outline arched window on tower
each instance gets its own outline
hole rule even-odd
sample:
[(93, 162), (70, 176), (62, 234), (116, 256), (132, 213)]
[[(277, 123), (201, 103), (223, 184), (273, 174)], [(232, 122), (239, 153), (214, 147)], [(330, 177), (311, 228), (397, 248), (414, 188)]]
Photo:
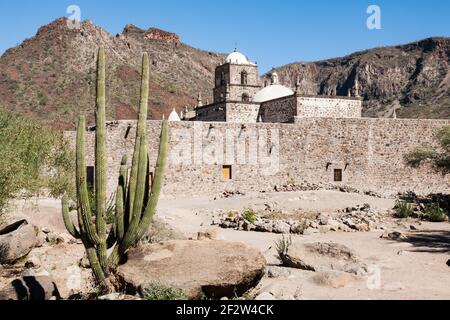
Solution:
[(246, 71), (245, 70), (241, 72), (241, 85), (247, 85), (248, 81), (248, 75)]
[(220, 82), (222, 86), (226, 84), (225, 75), (225, 74), (226, 73), (222, 72), (221, 71)]
[(242, 97), (242, 101), (245, 102), (250, 102), (250, 95), (249, 97), (248, 93), (243, 93)]

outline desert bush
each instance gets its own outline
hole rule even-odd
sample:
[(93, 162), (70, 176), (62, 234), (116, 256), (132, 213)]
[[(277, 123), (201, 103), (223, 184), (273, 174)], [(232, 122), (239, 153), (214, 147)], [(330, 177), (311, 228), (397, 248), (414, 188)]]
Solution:
[(2, 153), (0, 160), (0, 214), (5, 210), (8, 202), (26, 192), (27, 195), (36, 195), (44, 189), (48, 189), (52, 195), (59, 195), (70, 186), (62, 181), (67, 178), (66, 173), (72, 165), (72, 160), (69, 156), (69, 152), (61, 134), (53, 131), (36, 120), (14, 113), (0, 111), (0, 149)]
[(425, 207), (425, 213), (429, 220), (433, 222), (442, 222), (446, 220), (447, 218), (445, 211), (436, 203), (434, 203)]
[(405, 159), (408, 165), (412, 167), (418, 167), (425, 161), (429, 159), (433, 156), (433, 152), (432, 151), (419, 148), (418, 148), (413, 151), (405, 156)]
[(398, 218), (403, 218), (401, 219), (407, 218), (412, 216), (413, 214), (414, 213), (410, 204), (406, 202), (402, 201), (397, 201), (395, 208), (396, 212), (395, 216)]
[(144, 289), (143, 295), (146, 300), (159, 301), (185, 300), (188, 300), (186, 296), (182, 290), (164, 285), (159, 283), (151, 284), (151, 285)]
[(253, 224), (255, 223), (257, 219), (256, 212), (252, 209), (246, 209), (243, 214), (243, 218), (250, 223)]
[(238, 212), (234, 211), (230, 211), (227, 213), (227, 217), (232, 218), (236, 218), (234, 217), (238, 216)]
[(292, 238), (291, 236), (287, 237), (286, 238), (283, 234), (282, 238), (276, 241), (275, 240), (275, 245), (277, 252), (277, 256), (275, 257), (281, 261), (283, 261), (283, 259), (288, 253), (289, 249), (292, 244)]
[(413, 167), (418, 167), (426, 161), (431, 161), (435, 169), (445, 174), (450, 172), (450, 126), (446, 126), (437, 132), (435, 136), (440, 145), (440, 150), (434, 150), (422, 149), (418, 148), (405, 156), (405, 160), (407, 164)]

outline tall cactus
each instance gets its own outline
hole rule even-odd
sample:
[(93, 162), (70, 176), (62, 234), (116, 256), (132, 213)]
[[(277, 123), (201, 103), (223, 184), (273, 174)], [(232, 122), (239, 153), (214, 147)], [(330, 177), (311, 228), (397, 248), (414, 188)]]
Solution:
[[(62, 212), (65, 225), (69, 233), (74, 237), (82, 240), (96, 280), (103, 289), (109, 291), (114, 290), (108, 279), (111, 271), (115, 269), (126, 252), (142, 238), (151, 223), (156, 208), (164, 177), (168, 145), (168, 126), (166, 121), (162, 121), (159, 150), (152, 189), (149, 189), (149, 165), (147, 131), (147, 126), (149, 75), (149, 61), (147, 53), (143, 54), (141, 93), (139, 116), (130, 177), (128, 177), (127, 156), (123, 157), (119, 172), (119, 178), (116, 196), (115, 217), (111, 231), (107, 235), (106, 212), (106, 139), (105, 65), (105, 56), (104, 49), (102, 46), (98, 51), (97, 79), (95, 158), (95, 204), (96, 210), (94, 219), (89, 199), (86, 175), (85, 143), (86, 120), (82, 114), (79, 118), (77, 131), (76, 154), (76, 176), (78, 211), (78, 229), (74, 224), (69, 216), (69, 209), (67, 196), (62, 199)], [(107, 255), (107, 248), (112, 248), (111, 255)]]

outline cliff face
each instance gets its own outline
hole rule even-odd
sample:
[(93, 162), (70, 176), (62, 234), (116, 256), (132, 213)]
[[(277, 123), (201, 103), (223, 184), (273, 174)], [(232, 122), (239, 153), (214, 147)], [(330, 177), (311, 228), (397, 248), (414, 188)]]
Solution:
[(298, 78), (300, 85), (300, 91), (305, 94), (346, 95), (355, 85), (357, 78), (361, 95), (364, 99), (364, 115), (371, 117), (391, 117), (395, 105), (398, 117), (413, 118), (450, 118), (450, 38), (430, 38), (422, 41), (400, 46), (380, 48), (355, 53), (346, 57), (310, 63), (293, 63), (277, 69), (281, 81), (288, 86), (294, 87)]
[(46, 120), (53, 125), (60, 128), (73, 128), (75, 119), (80, 111), (86, 111), (91, 122), (93, 118), (93, 106), (95, 102), (96, 52), (99, 44), (103, 44), (106, 50), (107, 64), (107, 99), (108, 119), (135, 119), (139, 101), (141, 62), (141, 56), (144, 51), (149, 53), (151, 64), (150, 100), (149, 104), (150, 118), (161, 119), (163, 114), (168, 115), (175, 107), (179, 112), (185, 105), (194, 106), (199, 91), (205, 99), (212, 95), (213, 78), (215, 66), (224, 60), (224, 55), (198, 50), (182, 43), (176, 34), (157, 29), (142, 30), (132, 25), (127, 25), (122, 33), (114, 36), (89, 21), (82, 22), (80, 30), (67, 28), (67, 19), (61, 18), (39, 29), (36, 36), (5, 52), (0, 59), (0, 107), (17, 111)]

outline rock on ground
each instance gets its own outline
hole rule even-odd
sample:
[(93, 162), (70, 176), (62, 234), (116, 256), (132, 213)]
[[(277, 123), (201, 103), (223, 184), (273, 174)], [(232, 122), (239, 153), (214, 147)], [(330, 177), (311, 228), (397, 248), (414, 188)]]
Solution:
[(343, 245), (331, 242), (327, 243), (318, 243), (294, 244), (289, 248), (287, 253), (281, 256), (282, 261), (284, 266), (294, 268), (318, 272), (333, 270), (342, 271), (358, 275), (364, 275), (367, 271), (367, 265), (349, 248)]
[(20, 220), (6, 226), (0, 230), (0, 264), (11, 264), (29, 254), (37, 243), (37, 233), (34, 227), (25, 220)]
[(0, 291), (0, 300), (38, 300), (36, 301), (45, 300), (49, 300), (53, 297), (60, 298), (60, 296), (56, 285), (52, 278), (45, 276), (33, 277), (35, 276), (28, 276), (20, 278), (14, 280), (2, 289)]
[(128, 294), (134, 294), (138, 292), (142, 294), (145, 288), (154, 284), (158, 284), (179, 289), (190, 299), (199, 299), (204, 296), (214, 298), (231, 297), (242, 294), (258, 284), (259, 280), (264, 276), (266, 261), (263, 255), (258, 250), (241, 243), (223, 241), (209, 240), (207, 241), (170, 241), (158, 244), (146, 245), (131, 250), (128, 255), (128, 261), (117, 269), (118, 279)]

